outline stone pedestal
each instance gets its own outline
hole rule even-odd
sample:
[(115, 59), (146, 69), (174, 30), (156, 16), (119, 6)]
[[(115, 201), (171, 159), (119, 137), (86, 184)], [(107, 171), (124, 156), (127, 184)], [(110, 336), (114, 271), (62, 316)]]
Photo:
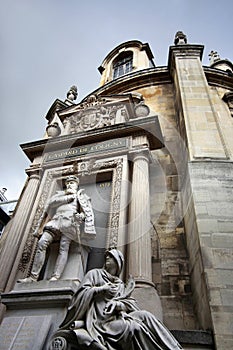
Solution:
[(1, 350), (43, 350), (47, 349), (48, 340), (58, 327), (62, 320), (72, 296), (77, 288), (76, 283), (69, 281), (57, 281), (53, 282), (43, 281), (38, 282), (17, 284), (14, 290), (9, 293), (2, 294), (2, 303), (6, 305), (7, 309), (6, 313), (0, 328)]
[(163, 321), (163, 313), (161, 301), (157, 291), (154, 285), (144, 284), (137, 283), (132, 295), (137, 301), (137, 305), (138, 305), (140, 309), (148, 311), (155, 315), (157, 319), (159, 319), (162, 323)]

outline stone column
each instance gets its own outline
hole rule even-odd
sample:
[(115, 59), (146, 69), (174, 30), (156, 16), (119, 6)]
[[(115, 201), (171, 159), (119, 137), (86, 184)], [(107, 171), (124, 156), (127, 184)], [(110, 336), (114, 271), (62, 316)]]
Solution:
[(1, 274), (0, 285), (0, 291), (4, 291), (8, 292), (13, 286), (19, 263), (24, 246), (27, 238), (25, 234), (25, 228), (28, 223), (31, 212), (37, 193), (39, 182), (39, 169), (28, 170), (29, 177), (26, 184), (18, 203), (13, 219), (10, 221), (10, 225), (5, 229), (2, 239), (3, 239), (2, 250), (0, 257)]
[(150, 226), (150, 206), (149, 183), (149, 154), (148, 149), (144, 151), (137, 151), (133, 153), (132, 189), (131, 193), (130, 212), (129, 235), (129, 246), (128, 250), (129, 254), (129, 260), (128, 265), (129, 273), (133, 275), (136, 281), (137, 282), (152, 284), (151, 257), (151, 249)]
[(128, 263), (128, 274), (132, 275), (136, 283), (136, 287), (133, 293), (133, 297), (138, 301), (138, 306), (153, 313), (158, 319), (163, 320), (161, 302), (152, 280), (151, 242), (150, 229), (150, 202), (149, 179), (149, 149), (142, 145), (142, 149), (136, 150), (131, 153), (133, 162), (132, 177), (132, 184), (129, 217), (128, 253), (127, 259)]

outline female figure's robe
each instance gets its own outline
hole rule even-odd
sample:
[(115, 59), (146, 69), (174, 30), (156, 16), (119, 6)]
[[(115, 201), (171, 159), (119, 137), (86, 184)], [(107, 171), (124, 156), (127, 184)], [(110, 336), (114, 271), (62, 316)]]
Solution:
[[(148, 311), (139, 310), (134, 299), (129, 296), (133, 289), (126, 286), (117, 276), (113, 276), (104, 269), (93, 269), (87, 273), (74, 296), (65, 318), (60, 327), (62, 329), (73, 329), (77, 337), (78, 344), (90, 345), (93, 340), (100, 344), (104, 349), (113, 350), (178, 350), (182, 348), (167, 328)], [(115, 296), (109, 299), (104, 295), (102, 287), (106, 284), (112, 284), (117, 287), (117, 292)], [(113, 307), (113, 313), (106, 312)], [(115, 304), (119, 306), (114, 309)]]

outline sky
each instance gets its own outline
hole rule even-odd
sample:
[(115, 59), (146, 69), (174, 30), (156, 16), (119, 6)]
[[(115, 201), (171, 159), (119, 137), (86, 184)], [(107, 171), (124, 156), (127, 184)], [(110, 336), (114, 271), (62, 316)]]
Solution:
[(1, 120), (0, 157), (0, 188), (7, 188), (5, 195), (9, 201), (17, 199), (21, 192), (26, 178), (25, 169), (30, 166), (30, 162), (20, 148), (20, 144), (41, 139), (44, 134), (47, 123), (45, 116), (55, 99), (65, 100), (67, 92), (72, 85), (77, 85), (79, 93), (77, 103), (99, 86), (100, 76), (98, 69), (104, 59), (111, 50), (120, 44), (129, 40), (138, 40), (149, 44), (154, 56), (156, 66), (167, 66), (169, 46), (173, 45), (176, 32), (180, 30), (185, 33), (190, 44), (200, 44), (204, 45), (203, 65), (209, 65), (209, 54), (211, 50), (217, 51), (222, 59), (226, 58), (233, 61), (233, 51), (232, 42), (233, 26), (232, 22), (233, 0), (212, 1), (208, 0), (145, 0), (141, 1), (129, 0), (88, 0), (0, 0), (1, 7), (0, 16), (1, 67), (0, 74), (0, 116)]

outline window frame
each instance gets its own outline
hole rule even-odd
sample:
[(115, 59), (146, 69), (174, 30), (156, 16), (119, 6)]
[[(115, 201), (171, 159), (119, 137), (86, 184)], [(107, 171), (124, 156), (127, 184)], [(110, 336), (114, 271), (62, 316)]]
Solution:
[(116, 79), (122, 76), (127, 74), (132, 71), (133, 67), (133, 52), (131, 51), (127, 51), (119, 54), (114, 60), (112, 64), (112, 75), (113, 79)]

